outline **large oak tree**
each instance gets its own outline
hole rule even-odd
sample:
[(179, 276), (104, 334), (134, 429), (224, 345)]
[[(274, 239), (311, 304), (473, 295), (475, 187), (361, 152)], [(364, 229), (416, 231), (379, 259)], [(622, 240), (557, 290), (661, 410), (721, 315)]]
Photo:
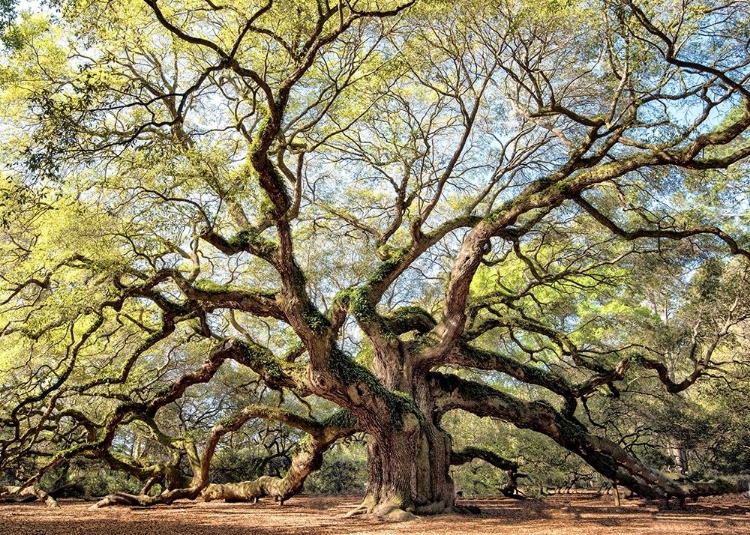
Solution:
[[(455, 450), (440, 420), (448, 411), (464, 411), (542, 433), (580, 457), (606, 477), (645, 496), (696, 496), (727, 490), (727, 485), (676, 482), (643, 462), (587, 419), (588, 405), (624, 390), (635, 378), (650, 377), (675, 396), (709, 376), (728, 377), (748, 361), (737, 335), (747, 318), (747, 158), (750, 154), (750, 5), (745, 1), (545, 0), (510, 1), (288, 0), (66, 0), (43, 14), (23, 14), (5, 29), (2, 71), (4, 188), (0, 307), (0, 468), (17, 470), (33, 488), (43, 474), (76, 457), (97, 458), (146, 482), (165, 481), (161, 495), (119, 496), (127, 502), (152, 503), (186, 497), (291, 496), (333, 443), (358, 431), (367, 434), (369, 477), (364, 509), (396, 517), (450, 509), (455, 495), (448, 467), (475, 457), (512, 471), (516, 465), (484, 449)], [(287, 474), (224, 487), (208, 486), (211, 459), (222, 438), (257, 418), (282, 422), (305, 432)], [(123, 454), (124, 429), (147, 429), (170, 456), (146, 462)], [(681, 311), (680, 327), (661, 337), (669, 313), (649, 308), (650, 292), (659, 292)], [(188, 480), (177, 469), (186, 461), (192, 469)], [(707, 282), (696, 290), (696, 269)]]

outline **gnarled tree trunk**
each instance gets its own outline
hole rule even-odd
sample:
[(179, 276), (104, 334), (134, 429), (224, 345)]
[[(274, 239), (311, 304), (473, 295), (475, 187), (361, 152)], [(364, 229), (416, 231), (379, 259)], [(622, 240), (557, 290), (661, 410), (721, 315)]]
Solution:
[(442, 429), (434, 418), (435, 403), (424, 376), (403, 374), (399, 379), (389, 378), (390, 387), (403, 392), (409, 396), (413, 402), (394, 425), (369, 429), (367, 493), (362, 508), (388, 520), (405, 520), (411, 518), (411, 514), (435, 514), (452, 511), (455, 496), (454, 485), (449, 472), (451, 460), (451, 436)]

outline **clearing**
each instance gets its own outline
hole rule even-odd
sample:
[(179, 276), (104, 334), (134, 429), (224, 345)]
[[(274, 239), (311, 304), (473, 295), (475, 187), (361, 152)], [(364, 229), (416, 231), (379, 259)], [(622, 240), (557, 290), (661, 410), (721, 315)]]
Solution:
[(461, 504), (478, 506), (483, 510), (481, 515), (446, 515), (427, 517), (403, 524), (389, 524), (370, 517), (341, 518), (361, 499), (355, 496), (332, 497), (296, 496), (280, 507), (268, 500), (258, 504), (191, 501), (179, 501), (172, 505), (147, 508), (117, 507), (92, 511), (88, 509), (91, 503), (78, 500), (62, 500), (60, 509), (48, 509), (42, 503), (0, 504), (0, 533), (16, 535), (138, 535), (175, 534), (187, 535), (292, 534), (330, 535), (351, 534), (516, 534), (594, 534), (598, 535), (632, 533), (662, 535), (725, 534), (738, 535), (750, 532), (750, 500), (740, 495), (701, 499), (698, 503), (688, 503), (684, 510), (668, 509), (640, 500), (623, 500), (622, 507), (614, 508), (611, 496), (598, 497), (590, 494), (559, 494), (540, 500), (485, 499), (461, 500)]

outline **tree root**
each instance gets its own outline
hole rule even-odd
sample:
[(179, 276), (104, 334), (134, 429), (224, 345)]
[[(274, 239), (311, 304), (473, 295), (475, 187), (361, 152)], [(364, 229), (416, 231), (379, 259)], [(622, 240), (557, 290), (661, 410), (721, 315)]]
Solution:
[(350, 511), (342, 515), (343, 518), (349, 518), (360, 515), (364, 515), (369, 513), (368, 507), (362, 504), (361, 504), (356, 507)]
[(200, 493), (201, 489), (198, 487), (187, 487), (189, 488), (176, 489), (164, 492), (155, 496), (151, 496), (143, 494), (137, 495), (125, 493), (122, 492), (108, 495), (88, 508), (94, 510), (111, 506), (129, 506), (146, 507), (159, 504), (170, 504), (178, 499), (189, 499), (194, 500)]
[(36, 500), (44, 501), (48, 507), (60, 507), (59, 503), (50, 495), (36, 486), (29, 486), (25, 487), (15, 486), (0, 486), (0, 500), (4, 501), (19, 502), (33, 501)]
[(414, 520), (418, 517), (413, 513), (405, 510), (398, 505), (387, 502), (377, 506), (372, 510), (372, 514), (376, 517), (387, 522), (401, 522)]
[(480, 508), (473, 506), (449, 505), (442, 501), (418, 506), (412, 511), (406, 510), (396, 503), (387, 502), (374, 506), (366, 502), (362, 503), (352, 510), (341, 516), (344, 518), (350, 518), (354, 516), (370, 514), (381, 520), (388, 522), (401, 522), (413, 520), (421, 516), (432, 516), (442, 514), (465, 514), (470, 515), (480, 514)]
[(385, 522), (401, 522), (413, 520), (418, 518), (413, 512), (405, 510), (398, 500), (390, 500), (376, 505), (371, 499), (366, 498), (363, 502), (354, 509), (343, 515), (344, 518), (349, 518), (358, 515), (371, 515)]
[(416, 507), (415, 511), (417, 515), (435, 515), (444, 513), (449, 506), (446, 506), (445, 502), (439, 501), (424, 505)]

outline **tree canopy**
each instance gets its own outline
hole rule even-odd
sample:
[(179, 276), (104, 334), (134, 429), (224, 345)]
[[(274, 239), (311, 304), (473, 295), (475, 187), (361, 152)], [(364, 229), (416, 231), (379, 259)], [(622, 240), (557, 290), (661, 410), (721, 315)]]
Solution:
[[(394, 518), (451, 509), (455, 495), (449, 467), (476, 457), (507, 471), (519, 466), (492, 448), (454, 446), (466, 412), (546, 436), (607, 478), (646, 497), (693, 497), (736, 489), (730, 481), (677, 480), (666, 476), (642, 437), (660, 436), (663, 451), (689, 449), (686, 427), (742, 444), (748, 422), (717, 432), (699, 414), (748, 408), (749, 245), (750, 5), (744, 1), (557, 0), (489, 1), (321, 0), (66, 0), (15, 16), (6, 4), (0, 86), (3, 111), (0, 296), (0, 471), (28, 486), (75, 459), (96, 460), (162, 490), (121, 498), (147, 504), (183, 498), (290, 497), (335, 442), (364, 432), (369, 453), (366, 510)], [(287, 472), (234, 484), (210, 485), (211, 462), (226, 437), (257, 421), (278, 422), (298, 431)]]

